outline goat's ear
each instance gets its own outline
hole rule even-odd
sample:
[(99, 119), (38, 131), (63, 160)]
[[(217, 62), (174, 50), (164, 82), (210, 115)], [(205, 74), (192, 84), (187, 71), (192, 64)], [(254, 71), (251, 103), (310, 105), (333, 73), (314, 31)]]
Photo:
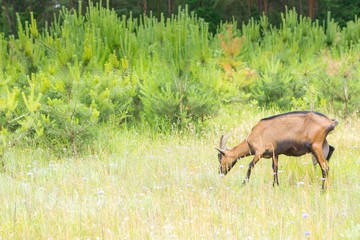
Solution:
[(218, 150), (219, 154), (220, 153), (224, 156), (226, 156), (225, 152), (224, 151), (224, 150), (217, 148), (214, 149)]

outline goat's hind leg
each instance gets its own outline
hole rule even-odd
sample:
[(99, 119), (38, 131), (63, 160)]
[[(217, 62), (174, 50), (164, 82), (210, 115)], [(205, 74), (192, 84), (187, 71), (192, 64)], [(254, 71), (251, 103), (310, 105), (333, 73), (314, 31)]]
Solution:
[(329, 169), (329, 167), (323, 153), (322, 148), (321, 146), (314, 145), (312, 149), (312, 152), (319, 164), (321, 168), (322, 174), (322, 178), (323, 182), (322, 185), (322, 189), (324, 189), (326, 184), (325, 183), (326, 179), (328, 175)]
[[(327, 161), (329, 161), (333, 153), (333, 152), (335, 149), (334, 147), (328, 144), (327, 140), (325, 140), (323, 144), (322, 149), (323, 154)], [(313, 159), (313, 163), (314, 167), (316, 166), (318, 162), (314, 154), (312, 158)]]
[(278, 174), (278, 157), (277, 155), (273, 155), (272, 160), (273, 175), (274, 175), (273, 187), (275, 186), (275, 182), (279, 187)]

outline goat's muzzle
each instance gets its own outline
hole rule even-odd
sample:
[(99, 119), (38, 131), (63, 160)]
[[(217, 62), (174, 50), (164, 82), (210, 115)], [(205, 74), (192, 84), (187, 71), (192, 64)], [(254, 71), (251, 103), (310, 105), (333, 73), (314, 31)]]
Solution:
[(237, 160), (233, 161), (233, 162), (229, 164), (230, 163), (220, 163), (219, 172), (220, 175), (226, 175), (236, 163), (238, 161)]
[(228, 166), (226, 164), (225, 166), (221, 164), (220, 163), (219, 172), (220, 176), (225, 176), (229, 171), (230, 170)]

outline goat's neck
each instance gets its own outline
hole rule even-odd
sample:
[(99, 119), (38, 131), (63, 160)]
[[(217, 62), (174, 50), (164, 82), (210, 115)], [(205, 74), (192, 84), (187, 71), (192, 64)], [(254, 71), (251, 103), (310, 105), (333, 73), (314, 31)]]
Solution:
[(248, 144), (246, 141), (244, 141), (242, 142), (228, 151), (229, 156), (233, 156), (231, 157), (238, 159), (243, 157), (248, 156), (252, 154)]

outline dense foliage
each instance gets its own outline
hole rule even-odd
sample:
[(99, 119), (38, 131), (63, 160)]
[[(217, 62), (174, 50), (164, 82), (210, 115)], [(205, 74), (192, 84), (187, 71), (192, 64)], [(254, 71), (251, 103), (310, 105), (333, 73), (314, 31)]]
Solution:
[[(232, 0), (228, 1), (218, 0), (92, 0), (92, 2), (97, 3), (105, 7), (113, 8), (119, 16), (124, 15), (128, 16), (131, 14), (135, 17), (145, 14), (151, 14), (159, 18), (163, 13), (168, 17), (177, 12), (177, 7), (188, 5), (190, 12), (194, 12), (209, 23), (209, 29), (214, 33), (221, 21), (231, 21), (234, 19), (241, 24), (252, 18), (259, 19), (263, 13), (268, 16), (269, 20), (273, 25), (278, 26), (281, 24), (281, 13), (284, 12), (286, 7), (290, 9), (295, 8), (297, 12), (312, 19), (317, 19), (321, 22), (326, 21), (328, 11), (331, 11), (333, 16), (341, 27), (345, 26), (347, 21), (352, 20), (354, 15), (359, 14), (360, 10), (360, 2), (352, 0), (247, 0)], [(53, 14), (58, 14), (62, 7), (78, 9), (79, 5), (83, 6), (84, 13), (91, 0), (26, 0), (0, 0), (1, 7), (0, 12), (0, 27), (3, 32), (13, 34), (17, 33), (16, 17), (18, 14), (22, 22), (30, 19), (29, 14), (32, 11), (38, 20), (38, 24), (41, 28), (48, 22), (53, 22)]]
[(281, 25), (277, 27), (269, 23), (268, 17), (264, 15), (258, 20), (252, 19), (238, 27), (236, 21), (218, 26), (218, 35), (209, 34), (209, 24), (186, 9), (179, 9), (176, 15), (155, 17), (151, 16), (129, 17), (117, 15), (114, 10), (90, 3), (84, 14), (80, 4), (78, 9), (63, 8), (53, 22), (41, 29), (37, 27), (37, 21), (31, 13), (30, 22), (24, 22), (18, 17), (17, 37), (0, 35), (0, 109), (2, 150), (14, 144), (25, 143), (49, 146), (62, 146), (75, 154), (84, 147), (96, 134), (97, 125), (102, 123), (121, 124), (145, 123), (157, 130), (166, 131), (175, 128), (201, 128), (207, 118), (215, 114), (220, 106), (228, 103), (239, 102), (245, 105), (249, 101), (260, 106), (270, 106), (283, 109), (319, 109), (338, 112), (345, 116), (358, 111), (360, 87), (357, 83), (360, 73), (358, 56), (360, 52), (360, 23), (357, 18), (348, 22), (343, 29), (328, 15), (324, 24), (299, 15), (293, 10), (287, 10), (281, 17)]

